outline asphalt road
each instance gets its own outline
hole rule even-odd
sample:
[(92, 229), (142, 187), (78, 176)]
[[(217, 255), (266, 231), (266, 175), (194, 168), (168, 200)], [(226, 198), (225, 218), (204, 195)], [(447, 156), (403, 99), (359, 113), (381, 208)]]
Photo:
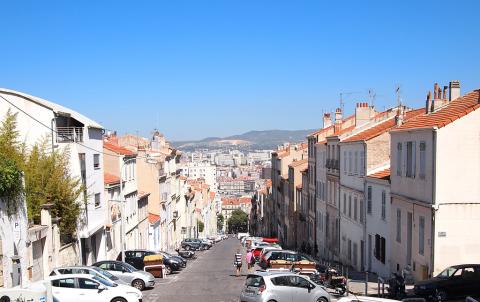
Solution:
[(145, 302), (165, 301), (180, 302), (235, 302), (239, 301), (239, 296), (245, 280), (245, 264), (242, 277), (236, 277), (233, 265), (233, 258), (235, 253), (241, 246), (239, 241), (235, 238), (230, 238), (214, 245), (209, 251), (201, 252), (197, 252), (198, 258), (188, 262), (187, 267), (179, 273), (170, 275), (165, 279), (158, 279), (154, 289), (145, 290), (143, 300)]

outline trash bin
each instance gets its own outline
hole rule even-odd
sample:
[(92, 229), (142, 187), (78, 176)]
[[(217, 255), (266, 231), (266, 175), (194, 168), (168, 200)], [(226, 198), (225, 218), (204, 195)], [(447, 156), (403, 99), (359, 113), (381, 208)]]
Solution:
[(165, 267), (163, 264), (163, 256), (161, 255), (149, 255), (144, 257), (144, 270), (152, 274), (154, 277), (159, 278), (164, 278), (165, 276)]

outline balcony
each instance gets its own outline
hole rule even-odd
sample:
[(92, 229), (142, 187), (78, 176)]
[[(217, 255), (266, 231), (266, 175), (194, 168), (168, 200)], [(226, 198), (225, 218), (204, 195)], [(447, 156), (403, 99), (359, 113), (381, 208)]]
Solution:
[(83, 127), (57, 127), (57, 131), (56, 142), (60, 143), (83, 142)]

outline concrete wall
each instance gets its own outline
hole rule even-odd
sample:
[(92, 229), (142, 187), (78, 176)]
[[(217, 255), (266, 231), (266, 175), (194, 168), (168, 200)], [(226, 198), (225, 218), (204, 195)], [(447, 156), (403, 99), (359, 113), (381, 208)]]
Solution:
[(366, 163), (367, 175), (371, 171), (379, 168), (385, 166), (390, 160), (390, 152), (391, 148), (390, 135), (387, 131), (386, 133), (380, 135), (367, 141), (366, 144)]

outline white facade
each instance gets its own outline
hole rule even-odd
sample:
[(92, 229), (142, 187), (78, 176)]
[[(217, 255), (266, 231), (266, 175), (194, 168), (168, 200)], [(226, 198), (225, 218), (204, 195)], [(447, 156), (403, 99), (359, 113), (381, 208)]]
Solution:
[(51, 148), (69, 149), (70, 159), (69, 163), (72, 176), (81, 179), (87, 188), (87, 205), (85, 208), (82, 195), (78, 201), (82, 206), (81, 221), (87, 223), (79, 223), (78, 235), (80, 240), (82, 255), (78, 262), (90, 264), (94, 260), (105, 258), (104, 235), (103, 231), (105, 223), (106, 205), (104, 200), (103, 185), (102, 126), (80, 114), (72, 110), (39, 98), (15, 91), (0, 88), (0, 94), (9, 101), (0, 100), (0, 117), (4, 117), (9, 108), (12, 113), (17, 113), (17, 125), (21, 141), (26, 143), (28, 148), (43, 139), (53, 136)]
[(216, 166), (206, 162), (193, 162), (188, 164), (185, 166), (181, 167), (182, 171), (182, 175), (191, 178), (189, 179), (194, 179), (203, 178), (208, 185), (213, 188), (217, 188), (217, 177)]
[(367, 177), (366, 180), (366, 190), (365, 195), (366, 199), (367, 245), (366, 249), (367, 261), (366, 267), (368, 271), (374, 272), (384, 278), (390, 278), (390, 258), (391, 249), (390, 242), (390, 224), (391, 218), (390, 185), (389, 180)]

